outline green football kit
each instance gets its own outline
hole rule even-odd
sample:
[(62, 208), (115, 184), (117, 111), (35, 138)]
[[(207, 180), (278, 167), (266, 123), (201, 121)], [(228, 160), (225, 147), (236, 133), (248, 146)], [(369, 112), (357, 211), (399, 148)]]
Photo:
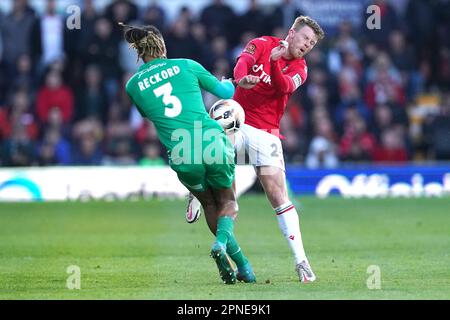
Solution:
[(231, 98), (234, 93), (234, 87), (231, 81), (227, 80), (220, 81), (198, 63), (189, 59), (154, 59), (140, 67), (138, 71), (126, 84), (126, 91), (136, 106), (141, 115), (153, 122), (160, 140), (167, 150), (171, 167), (177, 174), (179, 179), (190, 191), (204, 191), (209, 187), (216, 189), (230, 188), (234, 179), (234, 149), (221, 126), (209, 116), (205, 109), (201, 90), (203, 89), (223, 99)]

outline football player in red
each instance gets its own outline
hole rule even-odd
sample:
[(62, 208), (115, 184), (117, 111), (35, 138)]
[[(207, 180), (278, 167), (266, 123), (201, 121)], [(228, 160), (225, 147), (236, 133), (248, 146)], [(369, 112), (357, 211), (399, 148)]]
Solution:
[[(285, 39), (268, 36), (259, 37), (250, 41), (238, 58), (234, 71), (234, 76), (237, 86), (233, 99), (240, 103), (245, 112), (245, 123), (235, 137), (235, 145), (238, 155), (238, 165), (244, 151), (248, 154), (251, 164), (255, 166), (258, 177), (275, 212), (280, 229), (287, 240), (295, 259), (296, 269), (300, 282), (311, 282), (317, 279), (310, 266), (303, 247), (298, 215), (295, 207), (289, 199), (285, 174), (285, 167), (282, 149), (280, 130), (280, 121), (285, 110), (288, 99), (306, 80), (308, 71), (305, 57), (324, 36), (324, 32), (316, 21), (307, 16), (298, 16), (294, 22)], [(189, 213), (191, 217), (201, 211), (194, 198), (188, 207), (187, 218)]]

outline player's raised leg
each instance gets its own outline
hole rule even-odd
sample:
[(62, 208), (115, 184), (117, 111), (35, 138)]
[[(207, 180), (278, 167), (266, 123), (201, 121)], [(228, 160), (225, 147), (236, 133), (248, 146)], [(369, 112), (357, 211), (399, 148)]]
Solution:
[(195, 196), (199, 199), (204, 209), (206, 221), (212, 233), (217, 236), (210, 255), (215, 259), (222, 279), (225, 283), (234, 283), (233, 276), (230, 271), (230, 263), (228, 256), (233, 260), (237, 267), (237, 280), (249, 283), (256, 282), (256, 278), (250, 263), (243, 253), (238, 243), (234, 234), (234, 221), (237, 215), (237, 205), (235, 199), (234, 193), (232, 189), (211, 189), (214, 200), (207, 194), (194, 192)]
[(289, 200), (284, 171), (279, 168), (268, 166), (257, 167), (257, 173), (269, 201), (274, 209), (278, 222), (280, 228), (289, 245), (295, 259), (297, 273), (301, 282), (313, 282), (316, 278), (310, 266), (304, 250), (301, 233), (298, 214), (295, 207), (290, 200)]
[(188, 198), (188, 204), (186, 209), (186, 213), (185, 218), (186, 216), (186, 222), (190, 223), (194, 223), (199, 220), (199, 219), (201, 215), (201, 204), (199, 200), (190, 192), (189, 191)]
[[(237, 276), (237, 280), (249, 283), (256, 282), (256, 278), (250, 263), (243, 253), (237, 241), (233, 231), (234, 227), (234, 222), (233, 220), (232, 229), (226, 230), (229, 232), (226, 247), (226, 251), (233, 261), (235, 262), (238, 269)], [(233, 189), (229, 189), (213, 190), (218, 208), (224, 208), (223, 213), (233, 211), (235, 214), (232, 220), (236, 219), (238, 207), (235, 197), (234, 187)], [(221, 231), (221, 218), (219, 214), (218, 223), (217, 236), (218, 238)]]
[(206, 220), (211, 232), (217, 236), (211, 250), (211, 256), (215, 261), (218, 268), (221, 279), (223, 280), (225, 284), (234, 284), (236, 281), (236, 273), (229, 257), (226, 252), (226, 247), (233, 230), (233, 223), (236, 213), (227, 207), (217, 206), (216, 200), (210, 188), (205, 191), (199, 192), (191, 190), (192, 194), (200, 201), (202, 206), (204, 207)]

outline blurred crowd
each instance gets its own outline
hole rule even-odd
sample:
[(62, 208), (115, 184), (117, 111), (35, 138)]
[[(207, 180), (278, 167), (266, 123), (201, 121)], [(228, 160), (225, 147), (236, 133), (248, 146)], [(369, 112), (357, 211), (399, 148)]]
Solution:
[[(169, 22), (163, 3), (154, 2), (145, 7), (139, 7), (131, 0), (114, 0), (103, 10), (96, 10), (93, 0), (83, 0), (80, 30), (66, 27), (66, 16), (60, 13), (55, 0), (47, 0), (45, 12), (39, 16), (26, 0), (14, 0), (12, 12), (0, 12), (0, 166), (90, 165), (136, 165), (153, 166), (167, 164), (167, 157), (157, 138), (155, 129), (150, 122), (141, 118), (124, 91), (125, 84), (141, 63), (125, 42), (118, 22), (133, 24), (153, 24), (161, 30), (165, 38), (169, 58), (190, 58), (199, 62), (219, 78), (232, 76), (235, 59), (249, 40), (260, 35), (272, 35), (284, 38), (295, 17), (303, 13), (293, 1), (285, 0), (278, 5), (263, 7), (255, 0), (248, 1), (248, 9), (239, 15), (230, 6), (219, 0), (213, 0), (197, 14), (193, 14), (188, 3), (180, 9), (177, 17)], [(402, 7), (386, 0), (373, 0), (381, 12), (381, 29), (370, 30), (365, 26), (369, 13), (361, 12), (363, 25), (356, 27), (347, 21), (340, 21), (336, 35), (326, 37), (306, 58), (309, 68), (308, 79), (290, 99), (281, 125), (286, 163), (302, 163), (311, 168), (332, 168), (346, 162), (377, 162), (402, 163), (407, 161), (450, 160), (450, 1), (401, 1)], [(210, 107), (217, 98), (205, 93), (205, 104)]]

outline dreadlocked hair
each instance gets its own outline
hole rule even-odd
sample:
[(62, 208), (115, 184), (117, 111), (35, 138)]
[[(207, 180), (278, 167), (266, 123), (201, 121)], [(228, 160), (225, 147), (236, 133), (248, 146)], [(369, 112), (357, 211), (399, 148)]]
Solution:
[(166, 49), (163, 37), (161, 33), (157, 28), (152, 25), (144, 26), (141, 27), (126, 25), (120, 22), (119, 25), (124, 28), (124, 37), (126, 41), (130, 44), (130, 48), (134, 48), (138, 54), (138, 60), (147, 56), (154, 58), (166, 58)]

